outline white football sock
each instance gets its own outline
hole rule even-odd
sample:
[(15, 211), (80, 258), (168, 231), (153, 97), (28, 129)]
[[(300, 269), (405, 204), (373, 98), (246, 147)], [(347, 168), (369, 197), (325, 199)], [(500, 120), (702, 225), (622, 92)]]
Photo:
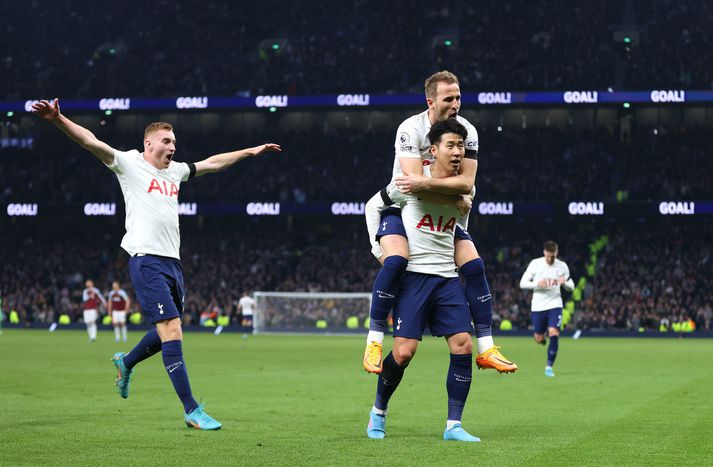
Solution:
[(367, 343), (374, 341), (379, 343), (383, 343), (384, 336), (383, 332), (369, 330), (367, 338)]
[(476, 339), (477, 343), (477, 351), (479, 355), (490, 349), (494, 344), (493, 340), (492, 335), (490, 336), (479, 337)]

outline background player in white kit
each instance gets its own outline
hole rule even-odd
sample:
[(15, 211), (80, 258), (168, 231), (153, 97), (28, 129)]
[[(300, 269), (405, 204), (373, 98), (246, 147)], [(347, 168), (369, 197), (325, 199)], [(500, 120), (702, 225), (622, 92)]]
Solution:
[(238, 310), (242, 316), (241, 323), (242, 327), (252, 327), (253, 323), (253, 316), (255, 304), (255, 300), (251, 296), (249, 292), (244, 292), (241, 298), (238, 303)]
[(571, 292), (575, 287), (567, 264), (557, 258), (558, 252), (558, 245), (551, 240), (544, 243), (543, 257), (532, 260), (529, 264), (520, 281), (520, 288), (533, 290), (531, 313), (535, 341), (539, 344), (545, 345), (545, 330), (547, 330), (550, 340), (548, 350), (547, 365), (545, 369), (545, 376), (554, 377), (553, 367), (558, 351), (558, 341), (561, 325), (563, 302), (561, 296), (560, 286)]
[(102, 306), (106, 307), (106, 301), (100, 290), (95, 287), (92, 280), (87, 280), (85, 283), (85, 288), (82, 293), (83, 309), (83, 320), (86, 326), (90, 341), (91, 342), (95, 342), (97, 335), (97, 324), (96, 324), (99, 314), (99, 307)]
[[(457, 77), (448, 71), (441, 71), (430, 76), (424, 84), (428, 110), (404, 120), (397, 131), (392, 181), (402, 193), (418, 193), (421, 198), (437, 202), (451, 202), (459, 198), (462, 214), (468, 214), (477, 168), (478, 135), (476, 129), (465, 119), (459, 115), (461, 96)], [(386, 319), (395, 301), (399, 280), (406, 269), (409, 258), (408, 240), (398, 212), (391, 211), (382, 191), (369, 200), (364, 210), (373, 253), (383, 265), (374, 282), (370, 314), (370, 328), (362, 365), (368, 372), (379, 373), (381, 369), (383, 335), (386, 330)], [(494, 344), (492, 336), (492, 298), (485, 274), (484, 265), (469, 234), (464, 228), (458, 227), (455, 234), (455, 261), (464, 280), (464, 287), (475, 326), (477, 349), (476, 363), (479, 369), (493, 368), (500, 372), (515, 372), (518, 366), (505, 358)], [(465, 157), (457, 173), (444, 178), (433, 178), (422, 175), (423, 166), (434, 163), (427, 134), (434, 123), (454, 119), (464, 126), (468, 133), (465, 143)], [(376, 241), (377, 232), (381, 239)]]
[(126, 203), (126, 233), (120, 246), (130, 254), (129, 268), (132, 283), (145, 318), (155, 325), (128, 354), (116, 353), (112, 360), (118, 371), (117, 386), (121, 397), (128, 398), (130, 378), (135, 365), (161, 351), (166, 371), (184, 408), (186, 426), (216, 431), (221, 424), (206, 413), (193, 397), (183, 357), (181, 320), (184, 298), (183, 277), (179, 254), (180, 242), (178, 215), (179, 184), (193, 177), (223, 170), (243, 159), (269, 151), (281, 151), (280, 145), (270, 143), (251, 148), (215, 155), (195, 163), (179, 163), (172, 160), (176, 151), (176, 138), (171, 125), (164, 122), (154, 122), (146, 127), (143, 140), (144, 153), (134, 150), (126, 152), (116, 150), (98, 139), (88, 130), (76, 124), (60, 113), (58, 98), (51, 103), (44, 99), (32, 105), (33, 111), (42, 118), (53, 123), (71, 139), (94, 155), (116, 174)]
[[(394, 331), (393, 350), (384, 360), (378, 379), (375, 403), (371, 411), (367, 434), (371, 438), (381, 439), (385, 437), (386, 410), (390, 399), (402, 378), (406, 368), (415, 354), (427, 325), (434, 336), (445, 336), (450, 352), (450, 363), (446, 381), (448, 397), (448, 415), (443, 440), (474, 442), (481, 441), (467, 432), (461, 426), (461, 418), (471, 385), (473, 360), (472, 355), (473, 344), (470, 334), (473, 329), (470, 310), (454, 262), (454, 234), (460, 213), (454, 200), (444, 203), (435, 203), (416, 196), (401, 193), (392, 182), (385, 193), (389, 205), (392, 200), (401, 205), (403, 224), (408, 233), (410, 258), (407, 271), (401, 279), (394, 310)], [(435, 123), (428, 134), (433, 143), (431, 151), (435, 159), (431, 175), (436, 178), (450, 176), (458, 172), (464, 153), (464, 142), (468, 133), (464, 126), (452, 119)]]
[(117, 280), (112, 283), (112, 289), (109, 293), (108, 298), (108, 312), (110, 313), (114, 330), (115, 342), (119, 342), (120, 338), (121, 338), (123, 342), (127, 342), (128, 335), (126, 321), (128, 309), (130, 309), (131, 301), (127, 293), (122, 289), (120, 284)]

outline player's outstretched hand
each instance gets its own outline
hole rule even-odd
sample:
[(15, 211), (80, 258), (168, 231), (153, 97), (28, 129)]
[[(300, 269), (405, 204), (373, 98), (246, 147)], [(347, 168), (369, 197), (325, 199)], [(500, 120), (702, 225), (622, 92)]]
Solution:
[(404, 175), (395, 177), (395, 183), (400, 192), (405, 194), (414, 193), (421, 191), (427, 188), (428, 178), (424, 176), (412, 174), (404, 173)]
[(281, 152), (282, 150), (280, 144), (271, 143), (268, 143), (252, 148), (251, 151), (255, 157), (265, 152)]
[(58, 98), (55, 98), (52, 103), (46, 100), (41, 100), (37, 102), (32, 105), (32, 112), (44, 119), (48, 121), (54, 121), (58, 118), (60, 114), (60, 110)]

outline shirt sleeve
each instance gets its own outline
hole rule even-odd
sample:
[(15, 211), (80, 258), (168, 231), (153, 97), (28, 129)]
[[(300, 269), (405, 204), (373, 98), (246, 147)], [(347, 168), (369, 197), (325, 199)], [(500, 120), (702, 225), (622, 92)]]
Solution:
[(136, 155), (137, 151), (126, 151), (114, 150), (114, 161), (110, 164), (104, 164), (112, 171), (117, 174), (121, 174), (126, 173), (129, 163), (131, 157)]
[(535, 274), (534, 261), (531, 261), (521, 279), (520, 284), (521, 289), (533, 289), (536, 287), (536, 283), (534, 282)]
[(191, 176), (191, 170), (190, 165), (192, 164), (176, 162), (176, 170), (179, 176), (180, 181), (184, 182), (188, 180)]
[(413, 199), (413, 195), (405, 194), (399, 191), (395, 184), (396, 183), (391, 182), (385, 190), (388, 196), (394, 204), (402, 205), (407, 203), (411, 199)]
[(95, 293), (100, 300), (105, 307), (106, 305), (106, 301), (103, 295), (99, 289), (95, 288), (94, 289)]
[(465, 126), (468, 132), (468, 136), (465, 142), (465, 157), (472, 159), (477, 159), (479, 148), (479, 142), (478, 133), (476, 129), (473, 125), (466, 121)]
[(420, 138), (417, 129), (411, 124), (407, 122), (403, 122), (399, 127), (397, 131), (395, 143), (395, 154), (396, 158), (404, 157), (411, 158), (420, 158)]
[(572, 278), (571, 278), (569, 269), (567, 264), (565, 263), (563, 264), (564, 268), (565, 274), (564, 276), (566, 280), (563, 286), (568, 292), (572, 292), (574, 288), (574, 283)]

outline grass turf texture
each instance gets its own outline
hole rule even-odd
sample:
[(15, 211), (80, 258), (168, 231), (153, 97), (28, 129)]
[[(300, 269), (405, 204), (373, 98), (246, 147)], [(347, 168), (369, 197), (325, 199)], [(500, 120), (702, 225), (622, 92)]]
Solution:
[[(562, 339), (553, 380), (543, 377), (546, 349), (525, 338), (496, 337), (505, 354), (521, 366), (515, 375), (500, 375), (492, 370), (475, 372), (463, 426), (484, 441), (476, 445), (441, 441), (446, 415), (445, 375), (448, 363), (448, 351), (442, 339), (426, 338), (390, 404), (386, 440), (368, 440), (365, 431), (377, 379), (360, 369), (365, 338), (352, 336), (251, 336), (245, 340), (238, 334), (188, 334), (183, 346), (194, 394), (208, 403), (206, 411), (225, 425), (219, 432), (202, 432), (184, 427), (180, 405), (158, 355), (136, 367), (129, 400), (120, 399), (113, 385), (115, 373), (109, 359), (115, 350), (129, 350), (129, 346), (114, 343), (111, 333), (101, 332), (96, 343), (89, 345), (85, 332), (73, 331), (5, 330), (0, 339), (0, 465), (156, 465), (160, 464), (243, 465), (279, 464), (290, 465), (492, 465), (713, 464), (713, 364), (712, 340), (641, 339)], [(131, 334), (129, 345), (139, 340), (139, 333)]]

